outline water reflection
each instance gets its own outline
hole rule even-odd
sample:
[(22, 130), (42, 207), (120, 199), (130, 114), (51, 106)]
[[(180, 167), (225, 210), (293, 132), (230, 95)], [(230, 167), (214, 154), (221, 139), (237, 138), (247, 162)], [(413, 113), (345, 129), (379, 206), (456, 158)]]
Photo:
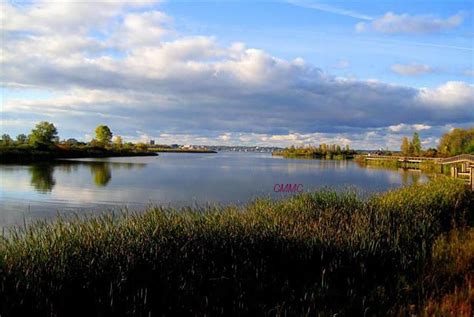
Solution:
[(51, 192), (56, 183), (53, 175), (54, 171), (54, 166), (47, 164), (37, 164), (29, 167), (29, 172), (31, 176), (31, 184), (37, 192), (42, 193), (47, 193)]
[(373, 166), (361, 163), (356, 161), (356, 163), (360, 168), (369, 170), (374, 170), (389, 171), (398, 171), (399, 175), (399, 178), (394, 174), (391, 175), (395, 183), (400, 180), (401, 185), (406, 186), (412, 184), (416, 184), (421, 183), (422, 179), (422, 172), (418, 169), (407, 169), (396, 167), (391, 167)]
[(58, 210), (65, 213), (88, 212), (103, 212), (111, 208), (129, 207), (133, 210), (144, 210), (149, 204), (174, 207), (199, 206), (210, 204), (242, 204), (261, 196), (279, 199), (288, 195), (274, 191), (275, 184), (303, 184), (305, 192), (326, 187), (338, 190), (356, 188), (366, 193), (381, 191), (399, 186), (427, 181), (427, 174), (413, 171), (359, 166), (352, 161), (337, 161), (281, 159), (268, 154), (238, 153), (201, 154), (185, 155), (178, 153), (164, 153), (157, 157), (63, 160), (46, 164), (24, 165), (0, 165), (0, 227), (9, 224), (22, 224), (24, 218), (33, 219), (43, 219), (57, 216)]
[(112, 178), (112, 170), (116, 170), (123, 169), (130, 170), (134, 168), (142, 168), (147, 165), (143, 163), (124, 163), (114, 162), (92, 161), (62, 161), (52, 163), (36, 164), (29, 167), (28, 171), (31, 177), (30, 184), (38, 193), (46, 194), (51, 192), (56, 184), (56, 180), (54, 176), (55, 171), (65, 172), (67, 174), (75, 173), (82, 168), (89, 168), (92, 176), (93, 183), (98, 187), (104, 187), (108, 185)]
[(98, 187), (103, 187), (107, 185), (111, 179), (112, 177), (112, 173), (109, 164), (102, 162), (98, 162), (90, 165), (90, 169), (93, 176), (94, 182)]
[(419, 170), (401, 170), (401, 180), (403, 185), (416, 184), (417, 184), (420, 182), (421, 174)]

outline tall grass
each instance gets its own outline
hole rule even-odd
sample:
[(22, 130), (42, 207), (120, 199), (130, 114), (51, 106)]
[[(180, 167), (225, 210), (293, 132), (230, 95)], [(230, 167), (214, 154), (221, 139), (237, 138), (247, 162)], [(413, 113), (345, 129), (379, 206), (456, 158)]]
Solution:
[(15, 231), (0, 243), (0, 308), (3, 315), (67, 316), (152, 315), (328, 315), (339, 313), (345, 315), (372, 315), (397, 314), (406, 307), (421, 307), (432, 294), (424, 280), (433, 270), (433, 249), (436, 240), (454, 227), (471, 226), (473, 195), (457, 180), (439, 179), (426, 184), (397, 189), (362, 200), (354, 194), (325, 191), (303, 194), (281, 201), (260, 199), (244, 207), (232, 207), (174, 210), (154, 208), (143, 214), (121, 214), (69, 221), (59, 220), (53, 223), (39, 223)]

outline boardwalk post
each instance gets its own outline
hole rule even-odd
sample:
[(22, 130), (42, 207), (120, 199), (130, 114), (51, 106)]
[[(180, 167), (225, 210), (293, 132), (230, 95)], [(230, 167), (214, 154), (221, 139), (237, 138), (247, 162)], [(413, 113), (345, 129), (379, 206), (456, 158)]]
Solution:
[(474, 192), (474, 165), (473, 163), (470, 167), (470, 182), (471, 190), (473, 190)]

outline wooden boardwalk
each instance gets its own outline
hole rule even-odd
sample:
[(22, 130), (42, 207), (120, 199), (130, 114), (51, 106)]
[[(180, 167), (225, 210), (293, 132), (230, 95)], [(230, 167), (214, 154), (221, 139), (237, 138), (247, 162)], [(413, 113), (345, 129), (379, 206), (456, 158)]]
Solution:
[(451, 176), (455, 178), (462, 178), (467, 180), (471, 189), (474, 190), (474, 155), (470, 154), (462, 154), (456, 156), (445, 158), (435, 158), (419, 157), (397, 156), (391, 156), (369, 155), (365, 156), (365, 160), (396, 160), (402, 164), (412, 163), (417, 164), (424, 162), (432, 162), (436, 164), (445, 165), (451, 165)]

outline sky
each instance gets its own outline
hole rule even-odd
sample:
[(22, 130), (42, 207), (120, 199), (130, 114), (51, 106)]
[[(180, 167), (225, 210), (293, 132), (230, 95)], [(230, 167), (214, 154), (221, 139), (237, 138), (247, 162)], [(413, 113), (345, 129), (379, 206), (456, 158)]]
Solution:
[(54, 122), (62, 139), (91, 140), (96, 125), (105, 124), (126, 141), (145, 141), (153, 139), (158, 143), (281, 146), (328, 143), (347, 144), (356, 149), (399, 148), (402, 137), (418, 132), (425, 148), (435, 147), (441, 135), (456, 127), (474, 127), (474, 1), (422, 1), (418, 0), (390, 1), (313, 1), (309, 0), (267, 1), (161, 1), (145, 0), (122, 2), (114, 0), (94, 1), (4, 1), (0, 2), (1, 36), (0, 101), (1, 107), (0, 132), (15, 136), (21, 133), (28, 134), (38, 121)]

